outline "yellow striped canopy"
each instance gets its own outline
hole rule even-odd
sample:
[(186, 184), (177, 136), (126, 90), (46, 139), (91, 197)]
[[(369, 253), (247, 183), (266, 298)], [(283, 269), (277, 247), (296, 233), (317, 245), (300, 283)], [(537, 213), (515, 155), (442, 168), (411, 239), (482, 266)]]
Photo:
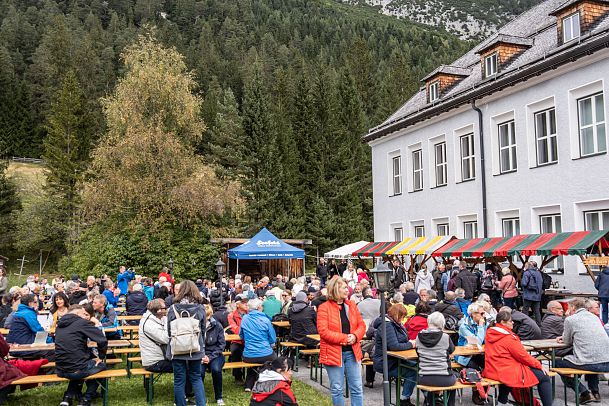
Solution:
[(384, 253), (387, 255), (431, 255), (436, 250), (446, 244), (451, 240), (455, 238), (454, 236), (438, 236), (434, 237), (410, 237), (405, 239)]

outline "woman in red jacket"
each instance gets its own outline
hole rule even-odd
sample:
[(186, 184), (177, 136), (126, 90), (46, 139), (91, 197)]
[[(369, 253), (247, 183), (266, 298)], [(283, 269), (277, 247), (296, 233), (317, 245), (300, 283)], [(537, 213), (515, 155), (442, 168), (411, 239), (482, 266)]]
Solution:
[(363, 395), (361, 373), (361, 365), (362, 353), (360, 342), (364, 335), (366, 328), (360, 313), (355, 303), (347, 299), (349, 292), (348, 284), (341, 278), (335, 275), (327, 286), (327, 294), (328, 300), (319, 306), (317, 320), (317, 325), (320, 336), (320, 363), (325, 366), (330, 382), (330, 387), (332, 398), (333, 406), (344, 406), (344, 378), (346, 378), (350, 392), (351, 406), (363, 406)]
[(512, 331), (513, 324), (511, 312), (503, 310), (496, 315), (496, 325), (487, 330), (485, 341), (485, 367), (482, 373), (483, 377), (503, 382), (499, 389), (498, 405), (506, 405), (511, 388), (529, 388), (537, 384), (543, 406), (552, 406), (552, 392), (551, 381), (541, 363), (530, 355), (522, 345), (519, 338)]

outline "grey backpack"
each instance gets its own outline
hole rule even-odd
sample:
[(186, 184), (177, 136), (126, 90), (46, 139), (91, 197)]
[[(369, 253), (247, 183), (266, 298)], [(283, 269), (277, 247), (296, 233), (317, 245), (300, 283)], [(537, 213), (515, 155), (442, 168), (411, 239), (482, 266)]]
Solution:
[(192, 355), (193, 352), (198, 352), (201, 350), (199, 342), (199, 338), (201, 333), (200, 326), (200, 322), (196, 317), (185, 310), (180, 312), (177, 310), (175, 304), (172, 307), (176, 318), (170, 322), (170, 328), (171, 332), (170, 343), (171, 357), (173, 358), (177, 355)]

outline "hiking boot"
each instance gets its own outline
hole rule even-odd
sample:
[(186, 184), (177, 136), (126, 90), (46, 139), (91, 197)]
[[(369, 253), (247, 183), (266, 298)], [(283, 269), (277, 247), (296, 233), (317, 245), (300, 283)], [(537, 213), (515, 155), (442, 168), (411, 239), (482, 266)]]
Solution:
[(224, 403), (223, 399), (218, 399), (216, 402), (216, 404), (220, 406), (224, 406), (225, 405), (225, 401)]
[(595, 401), (595, 397), (593, 396), (591, 392), (588, 391), (583, 393), (580, 396), (579, 403), (582, 405), (590, 403)]
[(414, 406), (413, 402), (412, 404), (409, 398), (406, 399), (401, 399), (400, 402), (400, 406)]
[(62, 401), (59, 406), (72, 406), (73, 404), (73, 399), (70, 397), (64, 396), (63, 400)]
[(366, 382), (365, 381), (364, 386), (369, 388), (373, 388), (374, 382)]
[(592, 396), (594, 397), (595, 401), (595, 402), (600, 403), (601, 401), (601, 397), (599, 392), (592, 392)]

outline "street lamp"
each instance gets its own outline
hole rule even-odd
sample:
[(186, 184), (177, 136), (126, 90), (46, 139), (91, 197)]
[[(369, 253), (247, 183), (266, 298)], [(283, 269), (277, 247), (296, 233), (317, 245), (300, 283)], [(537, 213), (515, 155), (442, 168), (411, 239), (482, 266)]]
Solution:
[(217, 273), (218, 273), (220, 285), (220, 304), (222, 307), (223, 303), (223, 277), (226, 265), (220, 258), (216, 264), (215, 265)]
[(381, 306), (380, 312), (381, 316), (382, 359), (383, 361), (383, 403), (385, 406), (389, 406), (390, 402), (390, 387), (388, 374), (387, 355), (386, 324), (385, 316), (386, 312), (386, 299), (385, 294), (389, 289), (391, 285), (391, 277), (393, 272), (386, 264), (381, 262), (375, 268), (371, 270), (377, 290), (380, 292)]

